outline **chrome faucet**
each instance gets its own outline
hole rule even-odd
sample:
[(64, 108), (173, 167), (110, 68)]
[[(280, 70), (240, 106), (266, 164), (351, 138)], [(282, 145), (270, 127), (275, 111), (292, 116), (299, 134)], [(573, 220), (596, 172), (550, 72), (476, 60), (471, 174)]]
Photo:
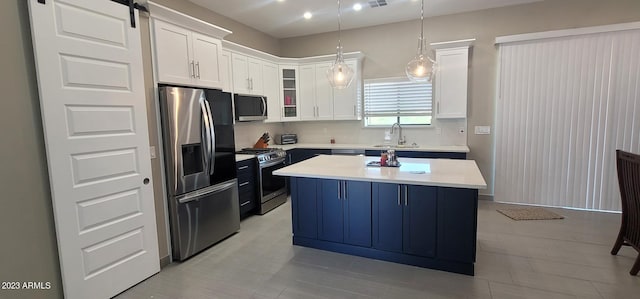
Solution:
[(391, 132), (389, 133), (393, 134), (396, 126), (398, 127), (398, 140), (397, 144), (400, 145), (404, 145), (406, 142), (405, 138), (402, 134), (402, 128), (400, 124), (396, 122), (396, 123), (393, 124), (391, 128)]

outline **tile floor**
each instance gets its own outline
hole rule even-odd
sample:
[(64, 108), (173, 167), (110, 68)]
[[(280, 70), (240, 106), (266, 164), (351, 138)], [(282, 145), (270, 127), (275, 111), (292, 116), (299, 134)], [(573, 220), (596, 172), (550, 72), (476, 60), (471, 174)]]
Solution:
[(184, 298), (416, 298), (640, 298), (640, 277), (633, 277), (628, 273), (636, 257), (636, 252), (625, 246), (617, 257), (609, 253), (619, 227), (620, 215), (616, 214), (557, 209), (551, 209), (567, 218), (560, 220), (534, 221), (514, 221), (498, 213), (495, 209), (506, 205), (482, 200), (479, 207), (477, 263), (474, 277), (368, 259), (295, 246), (291, 246), (290, 202), (263, 216), (254, 216), (244, 220), (239, 233), (183, 263), (175, 263), (166, 267), (159, 273), (116, 297), (120, 299), (135, 298), (173, 299)]

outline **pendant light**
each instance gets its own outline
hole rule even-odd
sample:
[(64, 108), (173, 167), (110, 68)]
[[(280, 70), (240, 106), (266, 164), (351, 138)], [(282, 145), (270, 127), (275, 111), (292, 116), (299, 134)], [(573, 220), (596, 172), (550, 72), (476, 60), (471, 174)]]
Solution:
[(326, 74), (330, 84), (333, 88), (338, 89), (343, 89), (349, 86), (354, 76), (354, 72), (344, 61), (341, 43), (341, 19), (340, 4), (340, 0), (337, 0), (338, 6), (338, 32), (339, 34), (337, 50), (336, 59), (332, 66), (327, 70)]
[(411, 81), (418, 82), (432, 82), (437, 66), (436, 61), (426, 54), (426, 41), (424, 37), (424, 0), (422, 0), (421, 13), (421, 32), (418, 41), (418, 54), (407, 64), (406, 71), (407, 76)]

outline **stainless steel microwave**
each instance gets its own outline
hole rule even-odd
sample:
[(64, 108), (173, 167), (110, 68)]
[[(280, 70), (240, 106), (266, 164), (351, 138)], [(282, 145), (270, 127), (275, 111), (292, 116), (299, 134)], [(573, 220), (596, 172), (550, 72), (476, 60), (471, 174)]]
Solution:
[(238, 121), (254, 121), (265, 120), (267, 117), (267, 104), (266, 97), (260, 96), (245, 95), (239, 94), (234, 94), (235, 119)]

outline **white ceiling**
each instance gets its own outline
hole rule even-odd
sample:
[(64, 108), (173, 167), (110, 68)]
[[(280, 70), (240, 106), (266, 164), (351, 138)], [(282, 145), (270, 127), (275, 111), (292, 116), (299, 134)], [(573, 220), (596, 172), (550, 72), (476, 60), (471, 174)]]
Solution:
[[(204, 7), (277, 38), (293, 37), (333, 31), (337, 31), (337, 1), (331, 0), (286, 0), (282, 1), (274, 0), (188, 0), (194, 3)], [(388, 5), (375, 8), (370, 7), (367, 0), (341, 0), (342, 14), (342, 29), (350, 29), (417, 19), (420, 17), (420, 0), (387, 0)], [(425, 0), (425, 17), (451, 14), (526, 3), (542, 1), (544, 0)], [(359, 11), (354, 11), (352, 5), (357, 2), (361, 3), (363, 8)], [(311, 12), (314, 16), (308, 20), (303, 19), (303, 14), (307, 11)]]

